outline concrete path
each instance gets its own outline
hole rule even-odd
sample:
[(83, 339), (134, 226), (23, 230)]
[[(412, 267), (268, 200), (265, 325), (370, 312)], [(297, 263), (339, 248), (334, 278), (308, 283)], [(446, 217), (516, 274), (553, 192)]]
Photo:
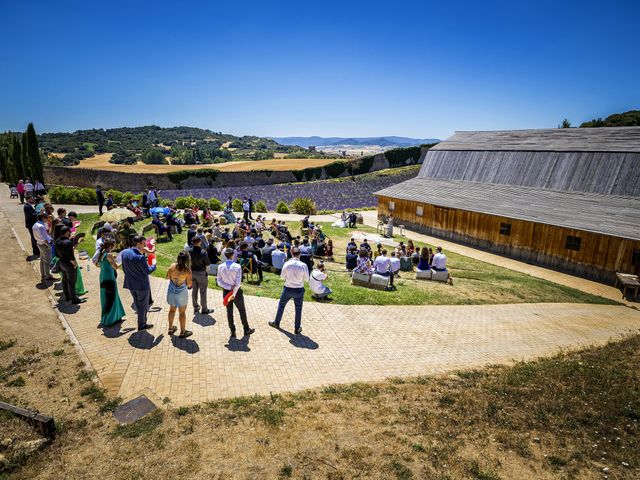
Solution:
[[(271, 328), (266, 324), (275, 314), (276, 300), (249, 296), (246, 300), (251, 325), (258, 331), (250, 338), (230, 340), (220, 291), (209, 290), (209, 301), (216, 311), (208, 316), (196, 315), (188, 308), (188, 326), (195, 334), (188, 339), (167, 336), (166, 280), (152, 278), (153, 295), (156, 302), (149, 317), (155, 328), (144, 332), (136, 332), (131, 296), (122, 287), (122, 274), (119, 279), (120, 291), (127, 313), (127, 321), (119, 327), (103, 330), (97, 328), (100, 315), (98, 270), (82, 262), (85, 285), (89, 289), (88, 302), (78, 308), (62, 304), (60, 309), (80, 347), (109, 391), (126, 399), (146, 390), (159, 398), (169, 398), (174, 405), (186, 405), (218, 398), (296, 390), (336, 383), (382, 380), (389, 377), (421, 375), (523, 359), (554, 353), (560, 349), (603, 343), (613, 337), (640, 330), (640, 312), (624, 306), (603, 306), (572, 304), (529, 304), (486, 306), (352, 306), (305, 303), (302, 336), (294, 336), (292, 306), (286, 311), (282, 332)], [(0, 229), (14, 226), (19, 239), (28, 245), (28, 234), (24, 226), (20, 206), (14, 200), (2, 199), (0, 203)]]

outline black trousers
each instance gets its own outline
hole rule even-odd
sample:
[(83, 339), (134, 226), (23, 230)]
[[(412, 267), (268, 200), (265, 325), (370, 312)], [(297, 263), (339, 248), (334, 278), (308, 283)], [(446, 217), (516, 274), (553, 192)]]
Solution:
[(103, 213), (104, 203), (99, 203), (99, 213), (101, 217)]
[[(229, 326), (231, 332), (235, 333), (236, 330), (234, 322), (234, 313), (233, 309), (235, 305), (239, 312), (242, 325), (245, 333), (250, 329), (247, 319), (246, 311), (242, 289), (239, 289), (233, 301), (228, 303), (226, 308), (227, 312), (227, 318)], [(232, 291), (230, 290), (223, 289), (223, 298)]]
[(28, 228), (29, 233), (30, 235), (31, 245), (33, 253), (34, 256), (38, 256), (40, 255), (40, 251), (37, 245), (37, 242), (34, 236), (32, 228)]
[(78, 298), (75, 293), (75, 286), (77, 278), (77, 271), (75, 266), (69, 262), (60, 261), (59, 264), (62, 280), (63, 296), (65, 301), (70, 301)]

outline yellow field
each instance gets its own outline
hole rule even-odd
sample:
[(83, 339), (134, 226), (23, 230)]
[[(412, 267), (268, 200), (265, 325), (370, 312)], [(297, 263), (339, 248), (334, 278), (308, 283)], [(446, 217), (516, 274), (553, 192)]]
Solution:
[(118, 165), (109, 163), (112, 153), (103, 153), (80, 161), (79, 165), (68, 168), (86, 168), (99, 170), (125, 172), (126, 173), (168, 173), (181, 170), (194, 170), (206, 168), (213, 168), (220, 171), (231, 172), (239, 172), (259, 170), (271, 170), (275, 171), (298, 170), (310, 167), (317, 167), (326, 165), (335, 161), (335, 159), (275, 159), (256, 161), (239, 161), (207, 165), (148, 165), (141, 163), (134, 165)]

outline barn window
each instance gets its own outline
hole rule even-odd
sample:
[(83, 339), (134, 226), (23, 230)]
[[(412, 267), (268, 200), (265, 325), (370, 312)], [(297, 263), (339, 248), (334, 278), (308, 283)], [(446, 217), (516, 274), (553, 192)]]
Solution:
[(416, 209), (416, 215), (420, 217), (422, 217), (424, 212), (424, 207), (422, 206), (417, 206)]
[(571, 250), (578, 251), (580, 250), (581, 242), (581, 237), (567, 235), (565, 246), (565, 248)]
[(389, 201), (389, 207), (388, 207), (390, 211), (394, 211), (395, 209), (395, 202), (393, 201)]
[(510, 236), (511, 232), (511, 226), (513, 226), (509, 223), (507, 223), (501, 222), (500, 227), (500, 233), (501, 235)]

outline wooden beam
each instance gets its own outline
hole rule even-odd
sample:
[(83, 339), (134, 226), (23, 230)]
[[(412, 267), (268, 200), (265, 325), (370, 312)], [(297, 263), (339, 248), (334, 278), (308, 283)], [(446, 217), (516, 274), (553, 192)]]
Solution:
[(54, 418), (31, 411), (0, 401), (0, 409), (10, 412), (17, 416), (17, 417), (33, 426), (40, 434), (48, 438), (55, 438), (55, 423)]

